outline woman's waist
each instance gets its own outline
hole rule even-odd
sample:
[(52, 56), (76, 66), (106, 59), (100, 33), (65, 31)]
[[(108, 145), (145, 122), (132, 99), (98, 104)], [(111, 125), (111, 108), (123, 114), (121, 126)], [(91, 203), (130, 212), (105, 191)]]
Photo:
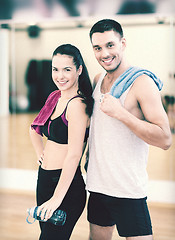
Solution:
[[(41, 166), (39, 166), (38, 173), (38, 183), (40, 183), (44, 184), (45, 187), (48, 186), (53, 183), (57, 184), (58, 180), (59, 181), (62, 171), (62, 169), (45, 169)], [(77, 182), (77, 179), (79, 182), (80, 178), (82, 181), (83, 179), (81, 171), (81, 167), (79, 165), (76, 170), (75, 174), (73, 178), (73, 182)]]
[(63, 167), (64, 162), (66, 154), (60, 153), (62, 152), (58, 153), (53, 151), (54, 152), (46, 152), (48, 151), (44, 152), (44, 157), (42, 163), (42, 168), (47, 170), (62, 169)]
[(63, 165), (63, 161), (58, 160), (56, 161), (52, 159), (44, 159), (41, 165), (41, 168), (45, 170), (56, 170), (60, 169), (58, 170), (62, 169)]
[(45, 147), (44, 152), (44, 156), (42, 164), (42, 168), (44, 169), (51, 170), (58, 169), (62, 169), (64, 161), (66, 157), (68, 148), (67, 147), (66, 145), (58, 144), (54, 142), (50, 141), (47, 141)]

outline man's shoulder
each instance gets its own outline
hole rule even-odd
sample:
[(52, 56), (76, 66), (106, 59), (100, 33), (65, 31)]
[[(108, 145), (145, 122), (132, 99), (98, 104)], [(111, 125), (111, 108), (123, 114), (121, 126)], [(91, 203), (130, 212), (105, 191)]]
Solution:
[(144, 74), (143, 74), (139, 76), (135, 79), (134, 84), (134, 85), (138, 87), (142, 87), (146, 85), (148, 86), (146, 87), (152, 86), (150, 85), (155, 85), (155, 83), (152, 78), (148, 75)]
[(140, 99), (144, 98), (144, 96), (150, 97), (150, 95), (152, 95), (159, 94), (159, 90), (157, 86), (156, 85), (156, 84), (150, 76), (144, 74), (136, 78), (136, 81), (135, 79), (132, 89), (133, 93), (134, 92), (138, 99)]
[(103, 73), (99, 73), (94, 77), (93, 84), (93, 89), (94, 89), (98, 82), (102, 74)]

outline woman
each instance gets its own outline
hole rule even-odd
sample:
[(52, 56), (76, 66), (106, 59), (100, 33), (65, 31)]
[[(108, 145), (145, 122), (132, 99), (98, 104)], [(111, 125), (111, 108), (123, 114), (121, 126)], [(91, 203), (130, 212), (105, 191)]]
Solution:
[[(44, 106), (32, 124), (30, 130), (30, 134), (33, 146), (37, 154), (39, 166), (37, 186), (37, 203), (38, 207), (37, 215), (41, 214), (41, 219), (47, 221), (52, 215), (54, 211), (58, 208), (65, 211), (67, 215), (66, 223), (61, 227), (45, 222), (40, 222), (41, 234), (39, 240), (65, 240), (69, 239), (72, 231), (75, 225), (83, 211), (86, 201), (86, 196), (85, 185), (81, 174), (80, 163), (86, 144), (88, 136), (89, 125), (93, 107), (92, 88), (86, 67), (83, 60), (80, 52), (76, 47), (69, 44), (59, 46), (54, 52), (52, 60), (52, 78), (58, 89), (50, 94)], [(44, 147), (42, 138), (43, 134), (48, 138)]]

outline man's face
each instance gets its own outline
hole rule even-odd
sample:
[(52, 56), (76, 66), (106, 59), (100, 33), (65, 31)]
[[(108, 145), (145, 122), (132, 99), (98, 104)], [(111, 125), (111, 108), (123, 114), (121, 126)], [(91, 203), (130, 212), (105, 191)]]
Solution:
[(99, 32), (93, 34), (91, 39), (93, 48), (95, 55), (96, 58), (100, 65), (108, 72), (112, 72), (116, 70), (119, 66), (122, 60), (124, 50), (126, 45), (125, 44), (125, 39), (120, 37), (120, 35), (112, 30), (111, 31), (107, 31), (103, 33), (99, 33)]

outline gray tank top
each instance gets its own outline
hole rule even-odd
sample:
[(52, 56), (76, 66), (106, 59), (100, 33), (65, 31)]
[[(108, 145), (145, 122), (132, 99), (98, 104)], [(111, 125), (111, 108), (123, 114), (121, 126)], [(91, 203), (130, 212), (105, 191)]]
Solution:
[[(87, 172), (86, 187), (88, 191), (97, 192), (111, 196), (125, 198), (141, 198), (146, 196), (147, 176), (147, 171), (146, 171), (148, 155), (148, 144), (136, 136), (128, 127), (118, 120), (107, 115), (100, 110), (100, 100), (102, 95), (101, 90), (101, 84), (104, 77), (104, 73), (99, 80), (94, 91), (93, 96), (95, 101), (93, 113), (91, 121), (89, 140), (89, 160)], [(130, 88), (124, 92), (120, 98), (121, 103), (124, 106), (125, 99)]]

